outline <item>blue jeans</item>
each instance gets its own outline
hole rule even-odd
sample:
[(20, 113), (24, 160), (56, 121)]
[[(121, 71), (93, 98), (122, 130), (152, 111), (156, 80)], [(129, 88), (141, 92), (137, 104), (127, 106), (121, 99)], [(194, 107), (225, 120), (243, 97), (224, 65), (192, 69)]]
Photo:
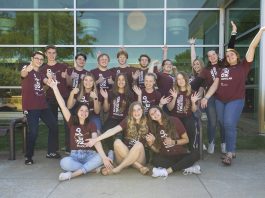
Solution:
[[(65, 157), (60, 161), (60, 165), (63, 170), (68, 171), (72, 171), (70, 172), (76, 171), (80, 169), (82, 170), (83, 174), (85, 174), (99, 167), (104, 164), (103, 163), (102, 159), (100, 156), (96, 151), (92, 150), (72, 150), (70, 156), (66, 157)], [(113, 151), (109, 151), (108, 157), (112, 159), (113, 160), (114, 158)]]
[(218, 119), (223, 127), (225, 131), (226, 148), (227, 152), (235, 152), (236, 144), (237, 131), (236, 130), (237, 124), (238, 122), (244, 106), (244, 99), (239, 99), (224, 103), (222, 101), (218, 100), (215, 101), (216, 105), (217, 115)]
[[(216, 100), (214, 96), (213, 96), (208, 99), (207, 108), (205, 109), (207, 117), (207, 129), (208, 139), (209, 143), (215, 142), (215, 138), (218, 121), (217, 123), (217, 115), (215, 102)], [(223, 126), (219, 123), (220, 125), (220, 131), (221, 143), (224, 143), (225, 141), (225, 135)]]
[(47, 109), (35, 110), (28, 110), (28, 113), (26, 114), (29, 130), (27, 136), (27, 144), (26, 155), (24, 155), (28, 158), (32, 157), (34, 153), (34, 149), (36, 141), (38, 135), (39, 123), (39, 119), (41, 119), (47, 126), (49, 130), (48, 139), (48, 153), (57, 151), (58, 143), (56, 140), (56, 138), (58, 134), (58, 127), (55, 118), (49, 108), (45, 108)]

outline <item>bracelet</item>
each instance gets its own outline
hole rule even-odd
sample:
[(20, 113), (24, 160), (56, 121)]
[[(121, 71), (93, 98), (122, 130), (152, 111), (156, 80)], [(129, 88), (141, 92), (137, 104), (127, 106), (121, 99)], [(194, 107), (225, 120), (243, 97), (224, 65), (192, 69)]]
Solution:
[(238, 33), (236, 32), (231, 32), (231, 35), (236, 35)]
[(208, 100), (209, 98), (210, 97), (204, 96), (204, 99)]

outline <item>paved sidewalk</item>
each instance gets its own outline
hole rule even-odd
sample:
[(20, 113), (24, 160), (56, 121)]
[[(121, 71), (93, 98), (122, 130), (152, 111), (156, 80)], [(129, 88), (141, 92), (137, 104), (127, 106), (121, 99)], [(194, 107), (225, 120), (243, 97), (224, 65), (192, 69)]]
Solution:
[(247, 197), (260, 198), (265, 198), (265, 151), (239, 151), (231, 167), (224, 167), (220, 162), (220, 154), (209, 155), (205, 154), (205, 159), (199, 162), (202, 170), (202, 174), (185, 176), (180, 172), (172, 174), (166, 179), (149, 177), (140, 175), (137, 171), (131, 168), (123, 171), (119, 175), (105, 176), (98, 175), (94, 173), (76, 178), (69, 181), (61, 182), (58, 181), (58, 176), (61, 171), (59, 164), (59, 160), (51, 159), (45, 159), (45, 151), (37, 151), (34, 160), (35, 164), (31, 166), (25, 166), (23, 155), (18, 152), (16, 161), (11, 161), (7, 160), (9, 154), (5, 152), (0, 152), (0, 198), (19, 197), (28, 198), (49, 197), (53, 198), (57, 197), (72, 198), (76, 197), (81, 198), (85, 197), (93, 198), (110, 197), (117, 198), (121, 197), (132, 198), (146, 198), (150, 197), (155, 198), (171, 198), (182, 197), (187, 198), (194, 197), (199, 198), (216, 197), (243, 198)]

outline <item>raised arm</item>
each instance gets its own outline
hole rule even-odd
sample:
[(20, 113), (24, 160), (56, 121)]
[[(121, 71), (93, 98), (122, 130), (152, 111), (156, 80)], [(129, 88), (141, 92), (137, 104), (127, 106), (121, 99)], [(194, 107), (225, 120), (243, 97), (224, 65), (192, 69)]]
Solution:
[(245, 57), (246, 57), (247, 62), (252, 62), (254, 58), (255, 52), (255, 50), (259, 43), (261, 39), (262, 35), (265, 30), (265, 27), (261, 27), (260, 29), (250, 44), (250, 45), (247, 52)]
[(192, 66), (194, 61), (196, 58), (195, 43), (196, 39), (195, 38), (191, 38), (190, 40), (189, 38), (189, 42), (191, 46), (191, 66)]
[(228, 44), (228, 48), (230, 49), (234, 49), (235, 47), (236, 37), (237, 31), (237, 27), (233, 21), (231, 21), (232, 31), (231, 32), (231, 36)]
[(62, 111), (64, 117), (66, 121), (69, 121), (71, 114), (67, 107), (66, 106), (66, 105), (63, 98), (62, 97), (57, 86), (57, 82), (52, 79), (49, 79), (47, 83), (48, 86), (52, 88), (58, 103)]
[(167, 45), (165, 45), (162, 47), (163, 55), (163, 60), (166, 60), (167, 58), (168, 49)]
[(78, 95), (79, 90), (77, 87), (75, 88), (71, 91), (67, 101), (67, 108), (69, 109), (73, 108), (74, 104), (75, 106), (76, 100), (74, 97), (77, 93)]

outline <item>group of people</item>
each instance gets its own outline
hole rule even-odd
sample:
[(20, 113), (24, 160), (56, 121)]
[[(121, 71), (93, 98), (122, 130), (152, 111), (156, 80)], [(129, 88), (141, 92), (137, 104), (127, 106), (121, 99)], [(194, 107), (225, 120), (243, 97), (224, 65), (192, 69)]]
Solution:
[[(64, 171), (59, 176), (59, 180), (63, 181), (94, 171), (99, 171), (104, 175), (117, 174), (130, 165), (144, 175), (151, 173), (153, 177), (166, 176), (176, 171), (184, 170), (184, 174), (200, 174), (200, 166), (195, 164), (199, 159), (198, 147), (196, 145), (196, 118), (200, 111), (205, 107), (208, 120), (207, 128), (208, 138), (208, 153), (214, 153), (216, 127), (219, 122), (221, 135), (221, 150), (224, 154), (222, 163), (230, 166), (235, 155), (236, 137), (236, 127), (244, 105), (245, 81), (254, 57), (255, 50), (265, 29), (261, 28), (251, 43), (244, 59), (240, 61), (238, 52), (234, 48), (236, 33), (236, 25), (232, 22), (232, 34), (224, 60), (220, 60), (216, 52), (212, 50), (208, 52), (208, 66), (204, 67), (203, 61), (196, 58), (195, 47), (195, 39), (190, 39), (191, 49), (191, 62), (193, 74), (189, 76), (185, 72), (177, 71), (171, 60), (166, 58), (167, 47), (163, 48), (163, 60), (161, 65), (156, 61), (151, 62), (150, 56), (143, 54), (139, 56), (139, 68), (131, 67), (127, 64), (128, 54), (123, 47), (117, 54), (118, 66), (113, 68), (108, 68), (110, 57), (104, 53), (99, 53), (97, 59), (97, 68), (90, 71), (84, 69), (87, 58), (85, 54), (80, 53), (75, 56), (75, 66), (69, 69), (67, 65), (56, 62), (57, 51), (55, 46), (50, 45), (46, 47), (45, 52), (37, 51), (32, 54), (30, 64), (23, 67), (21, 71), (22, 83), (22, 106), (27, 118), (29, 129), (27, 138), (26, 165), (33, 164), (34, 149), (38, 133), (39, 119), (43, 121), (49, 129), (47, 158), (60, 158), (58, 142), (58, 107), (63, 114), (65, 126), (65, 148), (69, 155), (60, 160), (61, 167)], [(46, 55), (48, 63), (42, 64)], [(149, 163), (153, 166), (153, 170), (149, 170)]]

